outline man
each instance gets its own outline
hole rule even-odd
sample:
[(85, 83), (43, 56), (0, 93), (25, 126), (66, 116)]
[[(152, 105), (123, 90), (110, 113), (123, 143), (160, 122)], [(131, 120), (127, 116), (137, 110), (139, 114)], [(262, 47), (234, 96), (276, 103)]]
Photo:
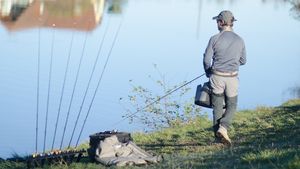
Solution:
[[(228, 135), (227, 132), (230, 126), (233, 117), (237, 107), (238, 93), (238, 74), (239, 66), (246, 64), (246, 52), (244, 43), (243, 39), (233, 32), (233, 22), (236, 21), (231, 11), (223, 11), (217, 16), (212, 18), (217, 21), (217, 25), (220, 32), (210, 38), (209, 42), (204, 54), (203, 62), (206, 75), (209, 79), (213, 94), (212, 94), (211, 98), (213, 109), (213, 127), (215, 135), (215, 141), (231, 145), (231, 140)], [(223, 111), (223, 107), (224, 97), (226, 106), (225, 111)]]

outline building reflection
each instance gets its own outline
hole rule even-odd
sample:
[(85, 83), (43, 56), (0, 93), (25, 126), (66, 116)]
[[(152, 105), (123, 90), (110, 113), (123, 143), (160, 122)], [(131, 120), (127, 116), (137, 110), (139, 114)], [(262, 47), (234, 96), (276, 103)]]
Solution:
[(52, 27), (54, 24), (56, 28), (71, 29), (75, 29), (85, 31), (90, 31), (94, 29), (97, 25), (101, 24), (105, 6), (105, 0), (5, 0), (0, 2), (0, 18), (1, 22), (9, 31), (13, 31), (31, 28), (40, 27)]

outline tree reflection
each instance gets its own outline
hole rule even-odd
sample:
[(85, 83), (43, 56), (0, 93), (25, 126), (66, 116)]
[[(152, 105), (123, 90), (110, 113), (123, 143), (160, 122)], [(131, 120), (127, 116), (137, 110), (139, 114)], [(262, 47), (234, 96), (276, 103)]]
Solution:
[(109, 0), (107, 1), (109, 5), (108, 10), (109, 13), (117, 14), (121, 14), (123, 11), (123, 7), (126, 2), (127, 4), (127, 0)]
[(293, 6), (291, 9), (292, 14), (294, 18), (300, 20), (300, 0), (291, 0), (291, 3)]
[(296, 98), (300, 98), (300, 86), (297, 86), (289, 88), (289, 92), (292, 96)]

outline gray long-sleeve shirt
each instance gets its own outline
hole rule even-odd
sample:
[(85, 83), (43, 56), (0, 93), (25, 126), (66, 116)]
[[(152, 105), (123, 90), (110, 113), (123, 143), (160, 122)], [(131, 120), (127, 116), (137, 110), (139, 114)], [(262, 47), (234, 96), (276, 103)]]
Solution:
[(217, 71), (224, 72), (234, 72), (239, 70), (239, 66), (245, 64), (246, 62), (246, 51), (244, 42), (242, 38), (235, 33), (231, 31), (223, 31), (211, 37), (209, 41), (208, 45), (205, 51), (203, 60), (204, 68), (206, 71), (210, 68)]

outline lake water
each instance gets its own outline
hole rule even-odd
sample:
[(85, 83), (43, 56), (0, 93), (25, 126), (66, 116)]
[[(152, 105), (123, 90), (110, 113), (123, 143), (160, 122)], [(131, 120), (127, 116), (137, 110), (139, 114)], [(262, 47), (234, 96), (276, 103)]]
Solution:
[[(130, 79), (134, 84), (143, 86), (154, 91), (154, 93), (161, 94), (156, 85), (148, 76), (159, 79), (159, 74), (153, 65), (157, 65), (158, 69), (165, 77), (170, 85), (190, 80), (203, 73), (202, 57), (210, 36), (217, 33), (216, 23), (211, 19), (222, 10), (229, 9), (233, 12), (238, 21), (234, 24), (234, 31), (244, 38), (246, 45), (248, 63), (240, 69), (240, 80), (239, 109), (250, 109), (260, 105), (269, 106), (275, 106), (293, 97), (290, 93), (290, 89), (300, 85), (300, 11), (294, 6), (300, 1), (268, 0), (214, 0), (110, 0), (80, 0), (50, 1), (25, 0), (21, 1), (1, 0), (0, 5), (0, 48), (1, 52), (0, 63), (0, 110), (1, 114), (0, 123), (0, 157), (8, 157), (14, 152), (23, 155), (35, 152), (35, 137), (37, 105), (37, 86), (39, 86), (39, 124), (38, 151), (43, 151), (43, 144), (46, 114), (48, 110), (46, 149), (51, 149), (57, 115), (61, 96), (68, 55), (70, 59), (61, 106), (61, 113), (54, 148), (60, 146), (64, 125), (73, 91), (77, 73), (79, 72), (75, 89), (63, 146), (67, 146), (75, 123), (77, 114), (81, 105), (98, 52), (103, 36), (104, 41), (97, 66), (89, 88), (72, 144), (74, 144), (90, 104), (103, 68), (109, 55), (107, 64), (80, 141), (88, 140), (89, 134), (115, 128), (122, 131), (143, 131), (143, 126), (136, 124), (129, 125), (127, 121), (116, 126), (112, 126), (123, 117), (126, 108), (130, 107), (127, 97), (132, 89)], [(187, 98), (193, 98), (196, 85), (208, 80), (204, 77), (189, 85), (193, 89), (188, 94)], [(37, 83), (38, 71), (38, 58), (40, 58), (39, 85)], [(49, 75), (51, 58), (52, 56), (52, 71)], [(114, 36), (119, 33), (114, 45)], [(81, 56), (82, 60), (79, 71), (78, 70)], [(118, 28), (121, 22), (121, 27), (119, 32)], [(73, 42), (71, 47), (72, 36)]]

